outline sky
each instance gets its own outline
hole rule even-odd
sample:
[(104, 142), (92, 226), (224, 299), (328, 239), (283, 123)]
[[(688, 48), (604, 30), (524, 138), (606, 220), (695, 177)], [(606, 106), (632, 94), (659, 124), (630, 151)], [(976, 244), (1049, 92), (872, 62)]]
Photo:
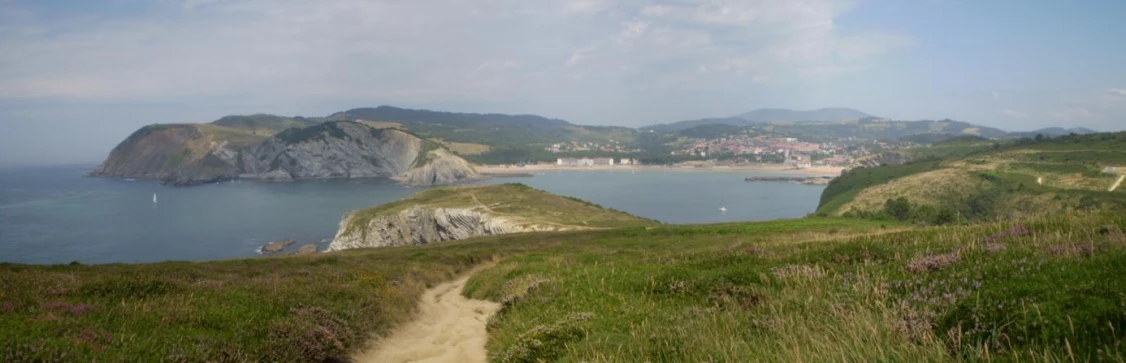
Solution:
[(225, 115), (260, 113), (319, 116), (352, 108), (385, 105), (450, 111), (536, 114), (581, 124), (639, 126), (697, 118), (730, 116), (760, 108), (815, 109), (825, 107), (848, 107), (896, 120), (955, 119), (1013, 131), (1082, 126), (1104, 131), (1126, 129), (1126, 22), (1126, 1), (974, 0), (653, 0), (394, 0), (0, 0), (0, 165), (23, 164), (97, 163), (135, 128), (152, 123), (213, 121)]

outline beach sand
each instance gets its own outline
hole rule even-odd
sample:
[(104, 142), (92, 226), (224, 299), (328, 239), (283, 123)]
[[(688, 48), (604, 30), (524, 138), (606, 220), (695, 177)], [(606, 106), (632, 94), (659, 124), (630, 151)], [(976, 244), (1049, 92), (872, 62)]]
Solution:
[(605, 171), (640, 171), (644, 170), (655, 171), (698, 172), (760, 172), (781, 173), (810, 176), (839, 176), (845, 168), (837, 167), (818, 166), (802, 169), (773, 164), (764, 164), (760, 165), (734, 166), (704, 166), (700, 167), (690, 166), (627, 165), (599, 166), (587, 166), (577, 167), (550, 165), (529, 165), (521, 167), (509, 165), (473, 165), (479, 173), (495, 175), (506, 174), (525, 174), (552, 171), (590, 171), (594, 170)]

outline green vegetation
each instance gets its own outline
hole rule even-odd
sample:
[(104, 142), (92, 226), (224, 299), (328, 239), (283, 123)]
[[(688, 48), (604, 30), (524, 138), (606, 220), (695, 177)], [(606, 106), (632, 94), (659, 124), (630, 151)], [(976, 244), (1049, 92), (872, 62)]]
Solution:
[(502, 184), (483, 186), (432, 188), (401, 200), (353, 212), (353, 216), (348, 231), (365, 226), (371, 219), (396, 213), (412, 207), (429, 208), (475, 208), (493, 215), (509, 217), (519, 222), (533, 224), (549, 224), (567, 227), (590, 228), (609, 228), (657, 225), (657, 222), (633, 216), (617, 210), (604, 208), (596, 204), (574, 198), (557, 196), (522, 184)]
[(155, 264), (86, 266), (75, 264), (60, 266), (0, 265), (0, 362), (116, 361), (179, 362), (223, 361), (228, 362), (318, 362), (363, 347), (370, 334), (386, 332), (395, 324), (406, 320), (421, 291), (491, 257), (484, 249), (451, 251), (401, 249), (321, 255), (206, 262), (172, 262)]
[[(1053, 139), (1021, 140), (1006, 145), (996, 144), (991, 146), (979, 140), (954, 141), (908, 150), (916, 155), (913, 159), (934, 160), (898, 165), (855, 169), (830, 183), (823, 195), (817, 213), (821, 215), (841, 215), (874, 218), (892, 218), (930, 224), (951, 223), (950, 213), (954, 214), (953, 222), (1001, 220), (1082, 210), (1105, 210), (1126, 211), (1126, 201), (1120, 193), (1106, 192), (1118, 177), (1104, 173), (1105, 167), (1126, 165), (1126, 133), (1064, 136)], [(893, 211), (884, 204), (892, 202), (899, 204), (900, 198), (910, 206), (905, 216), (899, 208)]]
[(937, 169), (941, 165), (937, 162), (929, 161), (894, 165), (890, 165), (873, 168), (861, 168), (850, 170), (832, 181), (822, 193), (817, 213), (825, 215), (833, 214), (850, 201), (861, 191), (871, 186), (889, 182), (896, 179)]
[(255, 114), (253, 115), (234, 115), (224, 117), (210, 123), (213, 125), (242, 129), (268, 136), (280, 131), (292, 128), (301, 128), (314, 125), (317, 122), (303, 118), (290, 118), (264, 114)]
[(376, 135), (383, 130), (376, 129), (357, 123), (350, 121), (339, 121), (335, 122), (326, 122), (313, 126), (302, 128), (295, 128), (287, 129), (273, 136), (289, 144), (295, 144), (312, 140), (319, 140), (327, 137), (338, 138), (347, 138), (346, 132), (341, 128), (341, 124), (352, 124), (371, 129), (372, 135)]
[(419, 152), (412, 164), (412, 168), (424, 166), (430, 163), (435, 157), (431, 152), (440, 149), (445, 149), (442, 145), (434, 141), (426, 139), (421, 139), (421, 144)]
[[(0, 266), (0, 358), (7, 362), (73, 360), (212, 361), (324, 361), (344, 358), (370, 336), (405, 320), (423, 289), (489, 259), (500, 263), (471, 277), (465, 294), (502, 303), (502, 310), (488, 322), (490, 359), (501, 362), (572, 361), (632, 362), (637, 361), (1049, 361), (1126, 360), (1120, 334), (1126, 321), (1126, 243), (1124, 215), (1075, 213), (1063, 216), (1002, 223), (923, 228), (886, 221), (822, 218), (713, 225), (659, 226), (637, 220), (618, 229), (505, 235), (411, 247), (345, 251), (330, 254), (191, 263), (175, 262), (139, 265)], [(474, 196), (491, 204), (521, 193), (523, 203), (537, 196), (518, 184), (493, 188), (432, 189), (414, 198), (416, 202), (465, 204), (466, 189), (477, 189)], [(554, 197), (542, 202), (581, 205), (581, 201)], [(376, 209), (404, 208), (407, 201)]]
[(363, 108), (350, 110), (329, 116), (329, 120), (356, 120), (390, 122), (401, 125), (405, 129), (422, 138), (439, 139), (448, 142), (471, 143), (489, 146), (490, 151), (469, 157), (474, 162), (494, 164), (505, 164), (521, 162), (554, 160), (556, 156), (542, 149), (553, 143), (568, 141), (608, 143), (612, 140), (625, 144), (631, 144), (637, 132), (633, 129), (623, 127), (574, 125), (562, 120), (526, 115), (456, 113), (406, 109), (387, 106), (375, 108)]
[[(500, 362), (581, 361), (613, 362), (750, 361), (783, 362), (860, 361), (957, 362), (1023, 362), (1126, 361), (1123, 333), (1126, 320), (1126, 193), (1105, 191), (1115, 178), (1095, 171), (1119, 163), (1101, 157), (1123, 150), (1124, 134), (1065, 137), (1012, 144), (949, 159), (853, 170), (828, 185), (817, 214), (845, 214), (866, 218), (813, 218), (753, 223), (678, 226), (662, 225), (572, 198), (558, 197), (519, 184), (431, 189), (400, 201), (359, 211), (362, 220), (416, 206), (481, 208), (502, 215), (598, 229), (563, 232), (512, 234), (409, 247), (346, 251), (330, 254), (189, 263), (36, 266), (0, 264), (0, 360), (7, 362), (73, 361), (329, 361), (345, 359), (368, 339), (407, 319), (422, 290), (484, 261), (498, 262), (470, 278), (465, 295), (500, 302), (503, 308), (488, 323), (490, 359)], [(1055, 159), (1026, 158), (1037, 153), (1054, 153)]]
[(1079, 215), (1072, 217), (1030, 221), (1026, 224), (999, 224), (897, 231), (858, 221), (786, 221), (749, 224), (736, 233), (717, 228), (663, 227), (651, 230), (636, 229), (538, 238), (541, 249), (507, 257), (497, 266), (473, 276), (466, 289), (469, 296), (507, 302), (489, 325), (491, 359), (501, 362), (566, 361), (978, 361), (1022, 361), (1122, 360), (1124, 356), (1119, 333), (1126, 322), (1126, 283), (1116, 276), (1126, 271), (1126, 241), (1120, 232), (1125, 220), (1118, 216)]

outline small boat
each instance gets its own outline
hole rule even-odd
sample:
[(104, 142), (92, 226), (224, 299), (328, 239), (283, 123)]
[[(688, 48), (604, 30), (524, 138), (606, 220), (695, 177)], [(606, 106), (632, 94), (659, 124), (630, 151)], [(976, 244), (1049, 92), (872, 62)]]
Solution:
[(157, 200), (157, 196), (155, 192), (153, 195), (152, 201), (153, 203), (157, 203), (158, 202)]
[(728, 210), (724, 207), (720, 207), (718, 210), (721, 212), (725, 212)]

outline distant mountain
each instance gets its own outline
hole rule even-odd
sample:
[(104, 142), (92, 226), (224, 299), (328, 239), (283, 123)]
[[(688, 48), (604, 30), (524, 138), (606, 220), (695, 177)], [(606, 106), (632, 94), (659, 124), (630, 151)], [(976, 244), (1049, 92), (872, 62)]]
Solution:
[(1066, 129), (1059, 127), (1050, 127), (1033, 131), (1025, 132), (1015, 132), (1011, 133), (1012, 138), (1031, 137), (1038, 135), (1053, 137), (1073, 134), (1082, 135), (1092, 134), (1099, 132), (1083, 127), (1078, 127)]
[(726, 125), (740, 127), (760, 124), (773, 123), (818, 122), (830, 122), (852, 120), (856, 120), (873, 116), (857, 110), (846, 108), (826, 108), (807, 111), (768, 108), (760, 109), (730, 117), (714, 118), (708, 118), (655, 125), (641, 128), (642, 131), (669, 132), (675, 132), (705, 125)]
[(331, 120), (349, 120), (357, 118), (370, 121), (381, 121), (423, 123), (445, 124), (461, 126), (505, 126), (528, 127), (552, 127), (571, 126), (569, 122), (557, 119), (551, 119), (534, 115), (483, 114), (446, 112), (401, 108), (389, 106), (381, 106), (374, 108), (358, 108), (336, 113), (327, 117)]
[(635, 130), (630, 128), (607, 126), (587, 126), (575, 125), (563, 120), (530, 115), (459, 113), (399, 108), (390, 106), (382, 106), (374, 108), (358, 108), (332, 114), (324, 119), (329, 120), (357, 120), (395, 123), (422, 137), (440, 139), (447, 141), (482, 144), (495, 147), (502, 146), (526, 146), (530, 144), (548, 144), (569, 141), (592, 141), (605, 142), (612, 140), (624, 142), (632, 140)]

